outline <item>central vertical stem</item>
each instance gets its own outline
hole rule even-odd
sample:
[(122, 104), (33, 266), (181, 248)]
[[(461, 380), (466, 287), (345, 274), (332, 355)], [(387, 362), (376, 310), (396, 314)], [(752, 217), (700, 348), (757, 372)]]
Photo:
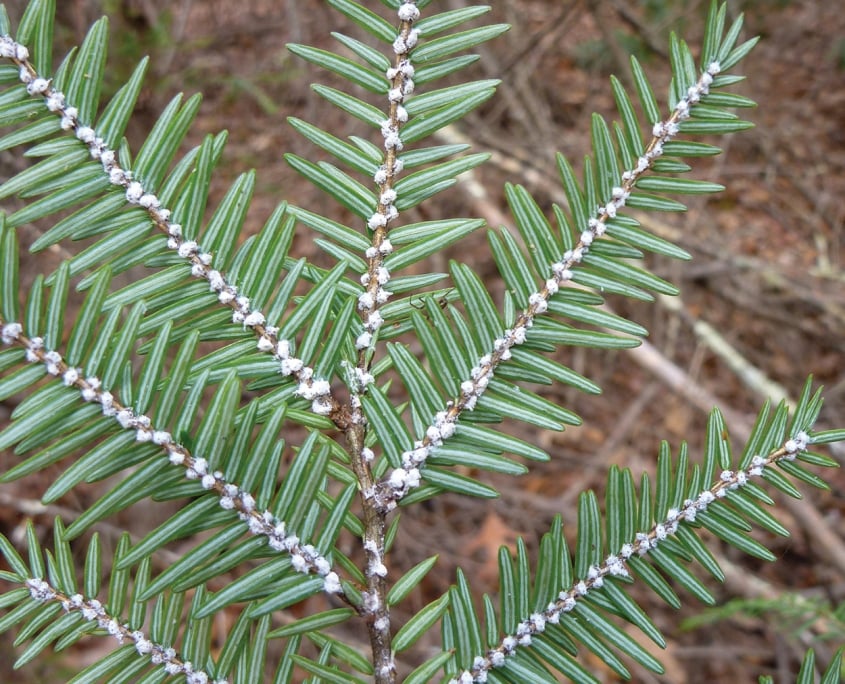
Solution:
[(374, 483), (371, 468), (362, 455), (364, 451), (364, 425), (354, 424), (347, 432), (348, 444), (354, 472), (359, 483), (364, 514), (364, 531), (363, 544), (367, 559), (365, 574), (367, 581), (367, 589), (363, 596), (361, 613), (366, 622), (372, 650), (376, 684), (395, 684), (396, 678), (395, 666), (392, 654), (389, 611), (386, 599), (387, 593), (386, 568), (384, 563), (385, 515), (376, 508), (373, 498), (366, 494), (372, 491)]
[(370, 372), (374, 348), (383, 319), (380, 310), (392, 294), (387, 288), (391, 276), (384, 260), (394, 250), (388, 237), (389, 225), (397, 216), (395, 181), (402, 168), (402, 161), (397, 155), (404, 148), (399, 132), (408, 119), (408, 113), (402, 104), (414, 89), (413, 76), (415, 72), (408, 55), (418, 40), (419, 32), (411, 26), (420, 16), (414, 0), (401, 3), (397, 10), (401, 25), (392, 46), (395, 54), (394, 65), (384, 73), (389, 82), (387, 119), (380, 123), (385, 152), (384, 162), (372, 177), (378, 188), (377, 206), (366, 224), (372, 232), (370, 247), (366, 249), (367, 270), (360, 278), (365, 291), (359, 295), (357, 308), (364, 328), (356, 339), (357, 363), (353, 371), (350, 402), (350, 421), (345, 431), (352, 465), (359, 486), (364, 516), (363, 545), (367, 560), (365, 571), (367, 588), (362, 597), (360, 613), (366, 622), (372, 648), (375, 682), (379, 684), (395, 684), (396, 670), (391, 647), (391, 626), (387, 598), (387, 567), (385, 563), (385, 509), (376, 505), (375, 486), (371, 464), (375, 454), (366, 446), (367, 422), (363, 409), (362, 397), (368, 384), (374, 380)]

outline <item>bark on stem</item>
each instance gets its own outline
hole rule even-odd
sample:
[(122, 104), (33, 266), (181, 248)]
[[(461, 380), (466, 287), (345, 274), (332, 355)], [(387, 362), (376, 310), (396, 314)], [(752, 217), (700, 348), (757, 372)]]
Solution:
[[(375, 684), (395, 684), (396, 678), (395, 666), (392, 655), (389, 609), (387, 603), (387, 587), (385, 567), (383, 563), (385, 534), (385, 515), (377, 509), (372, 498), (362, 495), (361, 499), (364, 513), (364, 548), (367, 555), (367, 566), (365, 570), (367, 586), (360, 612), (366, 623), (372, 649)], [(360, 492), (367, 492), (372, 490), (374, 479), (369, 465), (362, 456), (365, 430), (363, 425), (359, 423), (351, 427), (347, 432), (348, 445), (354, 472), (359, 483)]]

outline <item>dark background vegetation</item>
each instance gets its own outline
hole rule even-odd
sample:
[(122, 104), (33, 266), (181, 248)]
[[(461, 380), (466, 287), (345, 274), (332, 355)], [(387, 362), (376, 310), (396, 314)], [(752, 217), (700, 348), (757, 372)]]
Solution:
[[(707, 412), (714, 403), (725, 409), (729, 430), (738, 441), (767, 393), (783, 391), (795, 398), (809, 372), (827, 388), (821, 427), (845, 425), (845, 279), (842, 262), (845, 173), (845, 15), (835, 1), (731, 1), (729, 13), (747, 12), (746, 38), (759, 33), (764, 40), (741, 66), (749, 79), (735, 89), (760, 103), (748, 116), (758, 127), (720, 141), (727, 154), (696, 165), (694, 177), (716, 180), (728, 188), (717, 196), (691, 199), (686, 215), (637, 215), (651, 231), (676, 241), (696, 257), (690, 264), (651, 258), (650, 267), (682, 288), (681, 298), (651, 306), (609, 299), (610, 306), (648, 327), (650, 347), (631, 353), (561, 348), (557, 358), (601, 384), (603, 396), (583, 396), (565, 387), (549, 388), (547, 396), (579, 412), (585, 424), (560, 434), (533, 434), (520, 424), (513, 429), (547, 449), (553, 458), (519, 479), (493, 478), (502, 498), (488, 502), (445, 496), (406, 511), (392, 560), (392, 576), (436, 551), (442, 561), (396, 616), (399, 621), (447, 589), (459, 564), (479, 594), (496, 588), (496, 548), (522, 534), (532, 549), (558, 511), (572, 533), (578, 494), (589, 487), (601, 492), (608, 466), (622, 463), (638, 474), (652, 471), (661, 438), (676, 447), (685, 439), (699, 455)], [(312, 81), (334, 83), (333, 77), (291, 57), (284, 44), (299, 42), (335, 49), (329, 31), (360, 32), (324, 2), (313, 0), (61, 0), (58, 36), (65, 45), (80, 42), (90, 22), (105, 12), (112, 18), (110, 85), (119, 86), (142, 55), (152, 54), (151, 72), (129, 135), (136, 150), (166, 102), (177, 92), (203, 92), (205, 99), (191, 140), (228, 128), (229, 144), (212, 193), (218, 199), (239, 172), (258, 168), (257, 195), (250, 212), (249, 231), (255, 232), (282, 198), (347, 222), (352, 220), (287, 167), (281, 155), (289, 150), (312, 158), (316, 151), (289, 128), (284, 118), (297, 115), (337, 134), (373, 134), (326, 105), (308, 89)], [(482, 48), (474, 77), (503, 79), (498, 96), (440, 139), (465, 139), (495, 157), (456, 187), (402, 217), (405, 222), (445, 216), (484, 216), (492, 225), (509, 224), (501, 190), (505, 181), (525, 183), (546, 209), (563, 200), (553, 155), (557, 149), (576, 163), (589, 149), (589, 116), (594, 110), (614, 118), (609, 74), (627, 78), (627, 53), (638, 55), (659, 93), (668, 85), (668, 32), (677, 28), (697, 53), (707, 1), (518, 0), (495, 3), (490, 19), (514, 24), (509, 34)], [(635, 682), (741, 682), (766, 672), (785, 682), (805, 647), (814, 645), (823, 663), (845, 639), (845, 621), (835, 611), (845, 597), (844, 476), (830, 472), (831, 491), (811, 491), (801, 503), (780, 501), (778, 517), (794, 534), (786, 540), (758, 534), (780, 559), (774, 564), (761, 563), (711, 540), (728, 580), (712, 589), (719, 602), (740, 601), (741, 607), (715, 622), (695, 626), (685, 621), (703, 610), (688, 594), (680, 615), (638, 586), (632, 591), (666, 634), (665, 676), (634, 670)], [(0, 531), (19, 541), (22, 517), (31, 516), (47, 540), (55, 513), (70, 516), (95, 499), (98, 489), (76, 493), (47, 511), (34, 504), (55, 472), (0, 487)], [(79, 648), (29, 664), (16, 682), (58, 682), (113, 647), (111, 639), (90, 639)], [(483, 232), (434, 258), (431, 269), (445, 270), (450, 256), (465, 259), (501, 294)], [(123, 528), (139, 536), (148, 531), (147, 510), (140, 507), (99, 530), (110, 540)], [(0, 681), (11, 681), (11, 636), (0, 637)], [(26, 280), (62, 256), (58, 251), (25, 259)], [(293, 251), (325, 263), (305, 231)], [(617, 681), (604, 664), (587, 655), (587, 664), (603, 682)], [(0, 177), (17, 170), (20, 156), (0, 155)], [(21, 242), (28, 245), (46, 226), (23, 228)], [(0, 403), (0, 426), (7, 420), (15, 402)], [(7, 469), (16, 456), (0, 452), (0, 468)], [(20, 17), (20, 1), (6, 3), (13, 18)], [(467, 0), (442, 0), (446, 8), (465, 6)], [(347, 634), (365, 650), (362, 634)], [(227, 615), (216, 626), (225, 635)]]

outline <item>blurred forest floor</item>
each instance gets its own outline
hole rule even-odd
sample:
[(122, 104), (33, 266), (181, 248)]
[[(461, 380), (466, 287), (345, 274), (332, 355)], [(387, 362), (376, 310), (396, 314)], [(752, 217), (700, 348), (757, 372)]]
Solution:
[[(737, 449), (765, 396), (796, 396), (810, 372), (827, 389), (820, 427), (845, 425), (845, 232), (845, 15), (836, 2), (730, 2), (730, 12), (746, 11), (746, 38), (760, 33), (762, 41), (740, 67), (749, 79), (732, 90), (757, 100), (759, 107), (745, 113), (758, 127), (722, 140), (726, 154), (696, 164), (692, 177), (720, 181), (728, 190), (712, 197), (691, 198), (686, 215), (635, 215), (653, 232), (676, 241), (696, 258), (688, 263), (650, 257), (649, 266), (682, 289), (682, 297), (647, 305), (609, 298), (609, 306), (649, 328), (649, 346), (632, 353), (563, 348), (556, 358), (602, 385), (603, 396), (585, 396), (562, 386), (550, 389), (547, 396), (578, 412), (585, 425), (559, 434), (533, 434), (520, 425), (514, 428), (554, 456), (518, 480), (491, 477), (502, 498), (489, 502), (446, 495), (406, 511), (391, 561), (405, 570), (437, 549), (441, 561), (405, 608), (415, 611), (445, 590), (463, 566), (478, 593), (495, 590), (498, 546), (522, 535), (532, 549), (556, 513), (562, 513), (569, 534), (575, 530), (577, 495), (589, 487), (601, 492), (609, 466), (622, 463), (637, 473), (653, 471), (660, 440), (689, 442), (693, 459), (701, 452), (707, 411), (715, 404), (723, 408)], [(328, 31), (361, 32), (325, 3), (315, 0), (112, 0), (59, 2), (64, 41), (73, 45), (106, 5), (113, 22), (111, 54), (119, 84), (143, 54), (152, 54), (151, 71), (129, 138), (136, 150), (166, 102), (178, 91), (205, 94), (191, 142), (226, 128), (230, 138), (212, 195), (219, 199), (238, 173), (257, 167), (259, 181), (248, 224), (254, 233), (282, 198), (358, 227), (355, 221), (287, 167), (283, 152), (313, 157), (316, 151), (284, 121), (294, 115), (341, 135), (373, 135), (320, 100), (308, 87), (314, 81), (337, 85), (335, 78), (294, 58), (284, 47), (290, 41), (336, 49)], [(707, 2), (700, 0), (628, 3), (617, 0), (517, 0), (497, 3), (486, 20), (511, 22), (513, 30), (481, 49), (473, 77), (503, 79), (497, 96), (439, 140), (468, 140), (476, 151), (492, 151), (493, 160), (438, 198), (400, 217), (407, 222), (453, 216), (483, 216), (493, 225), (512, 225), (504, 201), (504, 182), (524, 183), (548, 212), (554, 202), (565, 204), (553, 153), (560, 150), (577, 165), (589, 148), (590, 113), (596, 111), (615, 119), (609, 74), (628, 80), (627, 53), (637, 54), (659, 94), (668, 88), (668, 32), (676, 28), (697, 54)], [(769, 565), (712, 542), (728, 578), (724, 585), (709, 582), (719, 603), (744, 599), (747, 606), (693, 628), (682, 620), (702, 613), (702, 606), (686, 595), (681, 615), (636, 586), (633, 593), (666, 634), (665, 674), (659, 677), (632, 666), (636, 682), (749, 682), (770, 673), (780, 682), (809, 644), (823, 663), (845, 639), (845, 620), (831, 613), (845, 600), (845, 475), (827, 472), (832, 491), (809, 491), (802, 502), (782, 502), (776, 512), (793, 536), (777, 540), (755, 531), (780, 559)], [(483, 230), (432, 260), (432, 270), (445, 270), (451, 256), (467, 259), (502, 300)], [(48, 474), (0, 487), (0, 529), (10, 536), (21, 515), (14, 502), (38, 498)], [(28, 666), (16, 681), (54, 682), (86, 657), (83, 650)], [(304, 231), (292, 251), (327, 264)], [(603, 682), (618, 681), (604, 664), (588, 656), (587, 663)], [(0, 640), (0, 682), (9, 676), (8, 642)], [(138, 535), (145, 531), (140, 514), (117, 522)], [(46, 533), (52, 529), (52, 513), (36, 518)], [(35, 225), (21, 240), (28, 245), (44, 227)], [(814, 615), (796, 607), (796, 597), (816, 607)], [(112, 648), (110, 640), (89, 640), (91, 649)], [(62, 505), (77, 510), (86, 502), (69, 497)], [(467, 6), (466, 0), (442, 0), (446, 8)], [(0, 454), (3, 470), (14, 460), (12, 454)], [(14, 406), (0, 406), (0, 424)], [(20, 16), (14, 0), (9, 14)]]

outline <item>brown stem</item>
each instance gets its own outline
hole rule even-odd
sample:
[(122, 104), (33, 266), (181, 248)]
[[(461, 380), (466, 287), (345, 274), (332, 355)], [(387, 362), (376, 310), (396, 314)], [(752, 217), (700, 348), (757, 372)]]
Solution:
[[(396, 675), (391, 646), (390, 617), (387, 602), (387, 586), (383, 564), (385, 532), (385, 515), (378, 510), (371, 497), (361, 496), (364, 512), (364, 520), (365, 528), (363, 540), (368, 562), (365, 574), (367, 578), (367, 588), (359, 613), (365, 618), (372, 650), (376, 684), (395, 684)], [(371, 468), (362, 455), (365, 431), (362, 423), (357, 423), (346, 432), (353, 469), (362, 492), (371, 491), (374, 482)]]

